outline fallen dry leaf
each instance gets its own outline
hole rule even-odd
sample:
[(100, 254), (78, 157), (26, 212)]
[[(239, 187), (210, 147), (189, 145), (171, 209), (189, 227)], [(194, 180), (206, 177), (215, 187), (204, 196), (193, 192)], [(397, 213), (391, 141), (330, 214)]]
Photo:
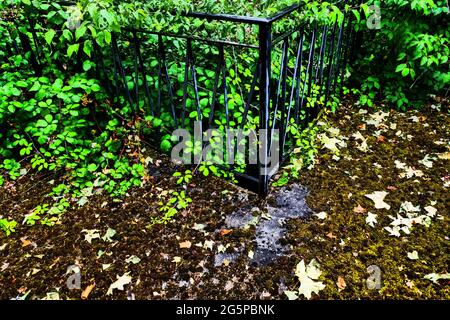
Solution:
[(438, 158), (444, 160), (450, 160), (450, 152), (447, 152), (443, 153), (437, 154)]
[(397, 190), (397, 187), (393, 186), (388, 186), (387, 189), (390, 190)]
[(30, 245), (31, 243), (31, 241), (27, 239), (21, 239), (22, 243), (22, 247), (26, 247)]
[(377, 142), (385, 142), (385, 138), (386, 140), (385, 136), (381, 135), (377, 137)]
[(95, 286), (95, 281), (94, 283), (86, 287), (81, 294), (81, 299), (85, 300), (88, 299), (89, 295), (94, 288)]
[(180, 242), (179, 244), (180, 248), (184, 249), (188, 249), (191, 248), (192, 244), (191, 242), (187, 240), (188, 241)]
[(116, 289), (122, 291), (124, 290), (124, 286), (130, 284), (133, 277), (129, 276), (129, 272), (128, 272), (126, 273), (125, 273), (121, 276), (116, 275), (117, 279), (114, 283), (111, 284), (106, 294), (107, 295), (111, 295), (113, 294), (113, 290)]
[(365, 213), (367, 210), (363, 207), (360, 205), (356, 206), (358, 207), (354, 207), (353, 212), (358, 213)]
[(415, 286), (415, 283), (413, 281), (409, 280), (407, 281), (406, 282), (406, 286), (411, 289)]
[(182, 260), (182, 258), (177, 256), (175, 256), (172, 261), (173, 262), (177, 264), (181, 262)]
[(19, 292), (17, 293), (23, 294), (27, 291), (27, 287), (22, 287), (17, 290)]
[(227, 235), (228, 234), (232, 233), (233, 230), (227, 229), (223, 229), (220, 231), (220, 235), (223, 236)]
[(361, 130), (365, 130), (366, 128), (366, 124), (364, 123), (361, 124), (356, 127)]
[(330, 233), (326, 234), (327, 237), (331, 239), (336, 239), (337, 237), (335, 235), (334, 236), (332, 232), (328, 232)]
[(346, 283), (343, 277), (339, 276), (336, 285), (337, 283), (337, 285), (340, 290), (344, 290), (346, 287)]
[(390, 205), (385, 202), (384, 203), (384, 199), (388, 193), (383, 191), (376, 191), (371, 194), (369, 194), (365, 195), (365, 196), (373, 201), (376, 209), (385, 209), (389, 210), (390, 209)]

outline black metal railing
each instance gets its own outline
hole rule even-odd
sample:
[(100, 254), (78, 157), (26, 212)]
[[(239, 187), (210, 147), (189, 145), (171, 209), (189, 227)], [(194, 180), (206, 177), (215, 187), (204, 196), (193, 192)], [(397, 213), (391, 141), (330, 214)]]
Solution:
[[(292, 126), (301, 131), (313, 120), (337, 91), (344, 76), (353, 37), (352, 14), (345, 13), (343, 22), (331, 25), (322, 25), (318, 22), (296, 24), (280, 34), (274, 31), (274, 26), (303, 8), (295, 4), (268, 18), (251, 17), (222, 14), (186, 13), (189, 18), (247, 25), (250, 33), (257, 28), (257, 34), (250, 35), (255, 41), (249, 43), (225, 39), (207, 39), (198, 35), (175, 34), (132, 28), (123, 29), (120, 34), (112, 34), (111, 46), (101, 47), (93, 40), (94, 54), (92, 58), (97, 66), (97, 74), (115, 103), (131, 108), (132, 113), (144, 112), (165, 120), (166, 126), (176, 128), (191, 127), (190, 123), (196, 119), (204, 129), (219, 127), (223, 130), (235, 128), (246, 129), (250, 128), (271, 130), (278, 129), (281, 160), (287, 159), (294, 146)], [(249, 182), (263, 197), (268, 193), (269, 183), (275, 172), (269, 172), (268, 161), (271, 155), (272, 135), (260, 136), (259, 142), (264, 152), (260, 155), (256, 166), (249, 166), (245, 172), (237, 172), (238, 177)], [(12, 54), (22, 52), (26, 53), (35, 72), (40, 75), (43, 67), (40, 53), (43, 49), (43, 36), (37, 34), (31, 22), (29, 33), (9, 33), (11, 46), (3, 48)], [(81, 49), (77, 59), (79, 65), (85, 58)], [(340, 1), (340, 5), (353, 4), (357, 1)]]

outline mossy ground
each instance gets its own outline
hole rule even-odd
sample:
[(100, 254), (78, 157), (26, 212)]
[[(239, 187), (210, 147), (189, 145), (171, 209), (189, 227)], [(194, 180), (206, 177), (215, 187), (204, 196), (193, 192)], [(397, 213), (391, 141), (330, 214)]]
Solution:
[[(159, 165), (151, 165), (149, 179), (143, 187), (131, 191), (129, 196), (116, 203), (100, 195), (92, 197), (81, 209), (75, 206), (63, 215), (60, 223), (53, 227), (19, 225), (16, 232), (7, 237), (0, 233), (0, 298), (9, 299), (30, 291), (29, 298), (44, 298), (49, 292), (58, 292), (62, 299), (80, 299), (81, 291), (89, 285), (96, 283), (88, 299), (126, 299), (133, 296), (137, 299), (196, 298), (213, 299), (285, 299), (284, 290), (299, 288), (293, 270), (300, 260), (317, 259), (323, 272), (320, 279), (327, 287), (313, 298), (330, 299), (450, 299), (449, 281), (444, 280), (434, 283), (422, 277), (431, 273), (448, 273), (450, 262), (449, 204), (448, 187), (443, 186), (449, 179), (449, 160), (436, 158), (431, 169), (418, 163), (425, 155), (448, 152), (450, 116), (444, 102), (440, 113), (428, 105), (418, 112), (399, 113), (391, 110), (382, 125), (389, 127), (394, 123), (398, 127), (377, 133), (378, 128), (364, 123), (365, 115), (358, 112), (359, 108), (344, 106), (329, 119), (332, 126), (340, 129), (340, 135), (348, 138), (347, 147), (340, 149), (340, 161), (333, 160), (330, 152), (322, 150), (314, 169), (302, 171), (298, 182), (311, 189), (307, 203), (315, 211), (328, 213), (325, 221), (314, 217), (305, 220), (288, 221), (288, 232), (283, 242), (293, 247), (291, 253), (264, 267), (249, 266), (247, 255), (253, 248), (254, 228), (223, 232), (225, 216), (240, 208), (264, 207), (265, 203), (255, 195), (218, 179), (197, 176), (188, 188), (193, 204), (178, 214), (172, 223), (147, 229), (150, 217), (158, 215), (158, 198), (163, 191), (177, 188), (171, 173), (175, 170), (167, 159), (155, 153), (150, 154)], [(59, 179), (57, 175), (28, 175), (14, 183), (7, 183), (0, 191), (0, 212), (3, 216), (20, 222), (35, 206), (51, 201), (44, 196), (52, 189), (49, 181)], [(411, 234), (393, 237), (383, 228), (391, 222), (388, 215), (396, 215), (401, 203), (406, 201), (424, 207), (435, 201), (434, 207), (443, 220), (434, 219), (429, 227), (413, 225)], [(220, 248), (232, 253), (236, 247), (244, 254), (235, 262), (214, 268), (214, 254)], [(82, 290), (66, 289), (67, 267), (74, 264), (81, 267)], [(117, 231), (112, 243), (95, 238), (90, 245), (85, 239), (82, 230), (98, 229), (103, 236), (109, 227)], [(376, 265), (381, 269), (382, 283), (380, 290), (369, 290), (366, 285), (369, 265)], [(374, 209), (374, 203), (364, 196), (374, 191), (388, 191), (385, 201), (391, 206), (390, 210)], [(424, 172), (423, 177), (399, 178), (401, 171), (393, 164), (396, 159)], [(127, 271), (133, 279), (124, 291), (114, 290), (113, 295), (106, 295), (109, 285)], [(368, 149), (365, 153), (357, 148), (358, 142), (350, 136), (359, 130), (367, 139)], [(378, 216), (375, 228), (366, 224), (367, 213), (353, 212), (358, 205)], [(124, 261), (133, 254), (142, 259), (136, 264)], [(407, 252), (418, 251), (419, 260), (409, 260)], [(191, 241), (191, 248), (180, 248), (180, 242)], [(195, 224), (203, 224), (205, 229), (194, 228)], [(99, 250), (106, 252), (99, 257)], [(111, 266), (104, 270), (105, 263)], [(339, 277), (341, 290), (337, 285)]]

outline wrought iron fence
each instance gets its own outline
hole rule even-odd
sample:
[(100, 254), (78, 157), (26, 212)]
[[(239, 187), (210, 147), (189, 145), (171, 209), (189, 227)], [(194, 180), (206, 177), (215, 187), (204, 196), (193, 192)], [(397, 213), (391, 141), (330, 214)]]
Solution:
[[(247, 26), (247, 37), (256, 40), (251, 43), (226, 39), (209, 39), (192, 35), (184, 35), (131, 28), (124, 29), (120, 34), (113, 34), (110, 47), (100, 47), (95, 41), (93, 58), (96, 64), (97, 77), (101, 80), (114, 102), (131, 109), (134, 114), (142, 112), (164, 119), (167, 127), (179, 128), (192, 127), (192, 121), (198, 121), (204, 130), (220, 127), (222, 131), (233, 128), (267, 130), (270, 134), (260, 135), (258, 141), (263, 151), (258, 157), (257, 164), (236, 172), (238, 177), (262, 196), (267, 195), (270, 181), (276, 170), (269, 171), (274, 129), (280, 131), (278, 140), (281, 162), (285, 161), (294, 147), (293, 132), (304, 129), (328, 103), (331, 96), (336, 93), (344, 76), (354, 34), (352, 26), (352, 15), (346, 13), (341, 24), (337, 22), (330, 26), (317, 23), (297, 23), (280, 34), (276, 32), (274, 26), (303, 8), (295, 4), (268, 18), (251, 17), (222, 14), (188, 13), (187, 17)], [(9, 55), (25, 54), (36, 73), (40, 75), (45, 64), (41, 50), (45, 50), (43, 35), (35, 31), (31, 19), (26, 33), (17, 25), (15, 31), (7, 30), (11, 45), (1, 49)], [(80, 70), (84, 60), (88, 58), (80, 51), (74, 62)], [(355, 4), (356, 1), (340, 1), (341, 5), (348, 3)], [(229, 170), (236, 170), (236, 166), (230, 165)]]

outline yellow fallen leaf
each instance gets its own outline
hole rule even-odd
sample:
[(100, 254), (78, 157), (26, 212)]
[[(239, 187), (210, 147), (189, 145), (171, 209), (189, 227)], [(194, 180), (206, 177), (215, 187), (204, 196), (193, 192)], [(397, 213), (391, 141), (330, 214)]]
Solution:
[(175, 256), (172, 261), (173, 262), (178, 264), (179, 263), (182, 261), (182, 258), (177, 256)]
[(443, 153), (437, 154), (438, 158), (441, 159), (446, 160), (450, 160), (450, 152), (447, 152)]
[(227, 229), (223, 229), (220, 231), (220, 235), (223, 236), (227, 235), (228, 234), (232, 233), (233, 230)]
[(94, 289), (95, 285), (95, 281), (94, 283), (86, 287), (81, 294), (81, 299), (85, 300), (89, 298), (88, 297), (91, 292)]
[(179, 243), (179, 247), (183, 249), (187, 249), (191, 248), (192, 244), (191, 242), (187, 240), (188, 241), (181, 242)]
[(22, 247), (26, 247), (30, 245), (31, 243), (31, 241), (26, 239), (21, 239), (22, 243)]
[(346, 283), (343, 277), (339, 276), (336, 285), (337, 283), (338, 288), (341, 290), (345, 289), (346, 287)]

